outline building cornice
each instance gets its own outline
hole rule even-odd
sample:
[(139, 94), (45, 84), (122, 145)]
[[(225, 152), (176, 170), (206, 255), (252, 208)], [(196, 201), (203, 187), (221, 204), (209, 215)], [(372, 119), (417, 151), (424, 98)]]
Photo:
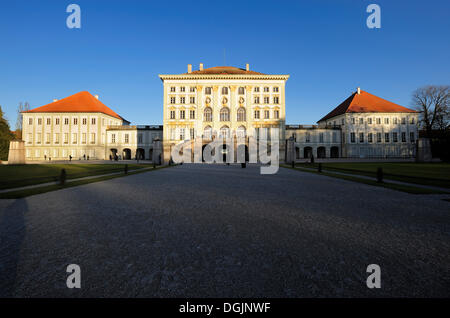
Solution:
[(259, 75), (251, 74), (253, 75), (243, 74), (182, 74), (166, 75), (160, 74), (159, 77), (162, 81), (169, 80), (282, 80), (287, 81), (290, 75)]

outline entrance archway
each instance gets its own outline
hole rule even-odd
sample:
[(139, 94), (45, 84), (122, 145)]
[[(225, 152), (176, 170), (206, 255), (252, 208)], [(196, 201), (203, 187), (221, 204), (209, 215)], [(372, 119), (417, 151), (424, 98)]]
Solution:
[(139, 160), (144, 160), (145, 158), (145, 150), (141, 148), (138, 148), (136, 151), (136, 159)]
[(152, 160), (153, 162), (153, 148), (150, 148), (149, 151), (149, 160)]
[(123, 160), (131, 160), (131, 149), (127, 148), (123, 149), (123, 151), (122, 156)]
[(312, 154), (312, 148), (310, 147), (305, 147), (304, 150), (304, 158), (311, 158)]
[(331, 146), (330, 153), (330, 157), (333, 158), (339, 158), (339, 148), (335, 146), (333, 146), (332, 148)]
[(325, 158), (326, 156), (326, 152), (325, 147), (318, 147), (317, 150), (317, 158)]
[(117, 149), (113, 148), (111, 150), (110, 148), (110, 153), (111, 159), (116, 160), (117, 158)]

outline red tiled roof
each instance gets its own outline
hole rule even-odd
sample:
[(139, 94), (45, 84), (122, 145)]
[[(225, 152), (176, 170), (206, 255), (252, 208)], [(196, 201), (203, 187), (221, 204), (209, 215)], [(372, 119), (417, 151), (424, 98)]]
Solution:
[(116, 113), (101, 102), (88, 92), (87, 91), (83, 91), (62, 99), (43, 106), (32, 109), (24, 112), (37, 113), (58, 112), (80, 112), (99, 113), (103, 113), (116, 118), (124, 120), (123, 118)]
[(397, 112), (408, 113), (414, 113), (417, 111), (396, 104), (371, 94), (365, 91), (361, 90), (359, 95), (357, 92), (354, 93), (329, 113), (317, 122), (320, 122), (336, 116), (341, 115), (345, 113), (368, 113), (372, 112), (383, 113), (393, 113)]
[(190, 73), (184, 73), (187, 74), (216, 74), (214, 75), (221, 74), (227, 74), (232, 75), (236, 74), (257, 75), (265, 75), (265, 74), (253, 71), (247, 71), (246, 69), (236, 68), (238, 67), (222, 66), (216, 66), (218, 67), (205, 68), (207, 69), (193, 71)]

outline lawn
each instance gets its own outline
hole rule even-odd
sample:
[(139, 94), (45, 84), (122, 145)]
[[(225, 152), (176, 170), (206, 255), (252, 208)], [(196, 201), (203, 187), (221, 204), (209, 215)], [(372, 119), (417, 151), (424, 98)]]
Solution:
[[(360, 162), (351, 163), (347, 162), (345, 163), (322, 163), (322, 169), (330, 171), (335, 171), (352, 174), (370, 176), (375, 178), (377, 168), (380, 167), (383, 169), (384, 177), (386, 179), (396, 180), (411, 183), (441, 187), (450, 188), (450, 163), (414, 163), (410, 162), (406, 163), (388, 162), (374, 162), (370, 163)], [(317, 168), (318, 163), (312, 164), (314, 165), (301, 163), (296, 166), (304, 167)]]
[[(125, 165), (121, 164), (30, 164), (26, 165), (0, 165), (0, 189), (6, 189), (55, 181), (59, 179), (58, 178), (63, 168), (66, 169), (67, 179), (72, 179), (90, 176), (99, 175), (123, 171)], [(129, 164), (128, 166), (129, 170), (139, 169), (151, 166), (147, 164)]]

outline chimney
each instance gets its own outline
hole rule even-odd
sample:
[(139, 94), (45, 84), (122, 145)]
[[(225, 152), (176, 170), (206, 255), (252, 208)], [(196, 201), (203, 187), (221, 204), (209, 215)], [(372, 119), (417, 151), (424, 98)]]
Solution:
[(200, 63), (199, 69), (201, 70), (199, 71), (203, 71), (203, 65), (204, 67), (203, 63)]
[(246, 66), (246, 71), (249, 71), (249, 63), (247, 63)]
[(188, 73), (192, 73), (192, 64), (188, 64)]
[(94, 97), (98, 100), (99, 99), (99, 95), (94, 95)]
[(357, 89), (357, 93), (359, 96), (360, 92), (360, 87), (358, 87)]
[(57, 99), (53, 99), (53, 102), (57, 102), (59, 100)]

